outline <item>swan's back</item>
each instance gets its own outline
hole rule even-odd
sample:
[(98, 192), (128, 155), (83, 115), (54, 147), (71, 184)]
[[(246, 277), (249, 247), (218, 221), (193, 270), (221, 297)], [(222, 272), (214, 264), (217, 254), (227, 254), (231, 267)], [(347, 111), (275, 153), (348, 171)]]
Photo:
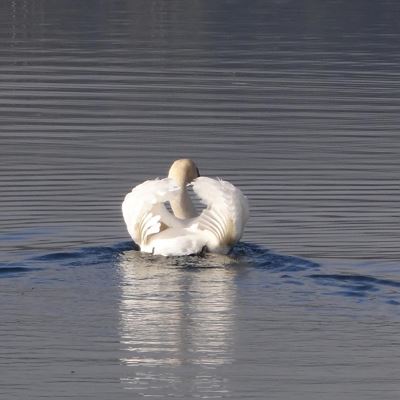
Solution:
[(177, 202), (182, 196), (182, 190), (187, 196), (186, 185), (182, 188), (169, 178), (147, 181), (135, 187), (131, 192), (127, 194), (122, 205), (123, 216), (130, 234), (133, 239), (143, 252), (165, 255), (180, 255), (197, 254), (206, 249), (211, 252), (226, 254), (242, 236), (249, 214), (247, 199), (238, 188), (226, 181), (204, 177), (199, 177), (191, 183), (194, 191), (207, 207), (197, 217), (182, 219), (178, 218), (167, 210), (164, 203), (169, 202)]

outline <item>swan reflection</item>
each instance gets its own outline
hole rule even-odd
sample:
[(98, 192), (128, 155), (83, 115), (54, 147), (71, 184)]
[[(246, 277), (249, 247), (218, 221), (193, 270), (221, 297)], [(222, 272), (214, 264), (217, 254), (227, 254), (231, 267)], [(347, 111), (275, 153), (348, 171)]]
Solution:
[[(121, 363), (133, 367), (123, 381), (127, 388), (140, 390), (161, 391), (165, 396), (167, 388), (175, 391), (179, 385), (196, 385), (196, 389), (221, 393), (226, 391), (224, 378), (218, 376), (217, 369), (221, 366), (231, 363), (233, 359), (233, 332), (235, 301), (235, 291), (234, 280), (237, 269), (233, 264), (233, 260), (225, 256), (209, 255), (204, 258), (197, 257), (169, 258), (145, 255), (135, 251), (128, 251), (122, 255), (119, 263), (121, 279), (120, 324), (122, 349), (124, 355), (121, 359)], [(199, 375), (199, 366), (203, 373)]]

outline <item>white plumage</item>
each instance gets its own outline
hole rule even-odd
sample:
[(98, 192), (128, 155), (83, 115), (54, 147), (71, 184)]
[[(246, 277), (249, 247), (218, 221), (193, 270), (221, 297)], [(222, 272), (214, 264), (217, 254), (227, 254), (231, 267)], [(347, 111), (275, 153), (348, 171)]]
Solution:
[[(122, 205), (123, 216), (130, 235), (143, 252), (169, 256), (197, 254), (205, 250), (214, 253), (226, 254), (241, 237), (249, 215), (247, 199), (238, 188), (226, 181), (199, 176), (197, 166), (190, 160), (176, 160), (170, 170), (168, 178), (147, 181), (135, 187), (131, 192), (127, 194)], [(187, 192), (188, 185), (193, 185), (194, 191), (207, 207), (197, 216)], [(168, 211), (164, 203), (170, 202), (174, 215)], [(175, 215), (188, 217), (183, 218)]]

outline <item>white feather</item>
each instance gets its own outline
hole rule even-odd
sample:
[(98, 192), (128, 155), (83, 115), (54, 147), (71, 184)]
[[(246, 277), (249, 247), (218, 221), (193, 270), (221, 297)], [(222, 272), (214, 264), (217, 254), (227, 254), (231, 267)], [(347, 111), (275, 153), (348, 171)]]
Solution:
[(192, 184), (195, 192), (208, 207), (194, 221), (200, 230), (204, 230), (210, 232), (212, 236), (207, 243), (209, 250), (213, 252), (225, 252), (226, 248), (230, 249), (241, 237), (249, 215), (247, 199), (238, 188), (226, 181), (213, 179), (206, 177), (198, 177)]
[(127, 194), (122, 205), (122, 213), (127, 226), (128, 231), (134, 241), (139, 245), (145, 244), (148, 240), (150, 236), (160, 232), (161, 223), (164, 219), (168, 226), (180, 226), (180, 221), (168, 212), (163, 203), (170, 200), (176, 195), (179, 188), (171, 179), (167, 178), (160, 180), (149, 180), (133, 188), (131, 192)]
[(247, 199), (240, 190), (227, 181), (213, 179), (205, 177), (199, 177), (192, 182), (193, 190), (207, 207), (198, 217), (183, 219), (177, 218), (166, 209), (164, 203), (172, 200), (176, 201), (182, 191), (186, 191), (186, 187), (181, 188), (170, 178), (151, 180), (145, 182), (135, 187), (131, 192), (127, 194), (122, 205), (123, 216), (129, 233), (134, 241), (139, 245), (142, 251), (165, 255), (183, 255), (200, 253), (206, 247), (210, 252), (221, 253), (227, 253), (230, 249), (241, 237), (249, 215)]

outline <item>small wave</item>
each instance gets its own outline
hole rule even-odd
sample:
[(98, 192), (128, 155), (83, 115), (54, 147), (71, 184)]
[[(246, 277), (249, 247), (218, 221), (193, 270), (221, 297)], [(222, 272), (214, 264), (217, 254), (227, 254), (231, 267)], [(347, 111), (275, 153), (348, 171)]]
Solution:
[[(400, 305), (400, 280), (376, 277), (369, 275), (358, 274), (356, 270), (346, 273), (337, 273), (331, 270), (332, 266), (324, 266), (309, 260), (294, 256), (277, 254), (260, 246), (249, 243), (238, 243), (229, 255), (208, 254), (195, 256), (177, 257), (164, 257), (141, 253), (131, 240), (110, 245), (85, 247), (70, 251), (62, 251), (45, 254), (25, 260), (22, 264), (12, 263), (6, 263), (0, 264), (0, 278), (5, 277), (17, 276), (22, 273), (54, 267), (82, 267), (92, 265), (112, 265), (119, 266), (123, 265), (129, 268), (153, 267), (162, 269), (169, 268), (183, 269), (194, 272), (199, 272), (205, 268), (218, 268), (250, 269), (267, 272), (258, 275), (258, 284), (263, 287), (267, 287), (271, 285), (291, 285), (307, 287), (306, 292), (312, 294), (315, 290), (320, 293), (321, 289), (309, 287), (311, 281), (324, 291), (324, 295), (342, 296), (360, 301), (371, 299), (382, 301), (394, 306)], [(329, 273), (323, 273), (324, 267), (327, 272), (329, 267)]]
[(17, 274), (18, 274), (35, 270), (34, 268), (31, 268), (19, 266), (7, 265), (1, 266), (0, 264), (0, 278), (1, 278), (9, 276), (14, 276)]
[(312, 274), (307, 276), (309, 277), (318, 280), (320, 284), (331, 285), (335, 284), (339, 286), (343, 286), (360, 290), (375, 290), (377, 286), (381, 285), (395, 287), (400, 289), (400, 282), (392, 280), (386, 279), (375, 278), (370, 276), (358, 275), (336, 274)]
[(264, 268), (274, 272), (299, 272), (320, 267), (319, 264), (309, 260), (294, 256), (283, 255), (272, 252), (260, 246), (248, 243), (239, 243), (232, 251), (233, 256), (244, 258), (258, 268)]
[(195, 270), (203, 268), (225, 268), (241, 266), (245, 266), (266, 269), (272, 272), (289, 272), (306, 271), (310, 269), (319, 267), (319, 264), (298, 257), (281, 255), (270, 252), (269, 250), (250, 243), (239, 242), (228, 255), (224, 255), (208, 253), (201, 255), (196, 255), (173, 257), (165, 257), (142, 253), (135, 251), (128, 251), (123, 254), (124, 261), (134, 265), (139, 265), (156, 266), (166, 268), (183, 268)]
[(122, 242), (109, 246), (99, 246), (85, 247), (75, 251), (67, 252), (56, 252), (34, 257), (31, 259), (32, 261), (49, 262), (56, 261), (62, 265), (69, 266), (91, 265), (111, 261), (121, 253), (129, 250), (133, 250), (136, 246), (131, 242)]
[[(400, 305), (399, 294), (396, 289), (400, 288), (400, 282), (395, 280), (379, 278), (365, 275), (345, 274), (312, 274), (307, 276), (312, 279), (318, 284), (334, 290), (326, 294), (350, 297), (365, 298), (373, 296), (374, 298), (379, 297), (388, 304), (393, 305)], [(376, 293), (381, 292), (379, 295)]]

